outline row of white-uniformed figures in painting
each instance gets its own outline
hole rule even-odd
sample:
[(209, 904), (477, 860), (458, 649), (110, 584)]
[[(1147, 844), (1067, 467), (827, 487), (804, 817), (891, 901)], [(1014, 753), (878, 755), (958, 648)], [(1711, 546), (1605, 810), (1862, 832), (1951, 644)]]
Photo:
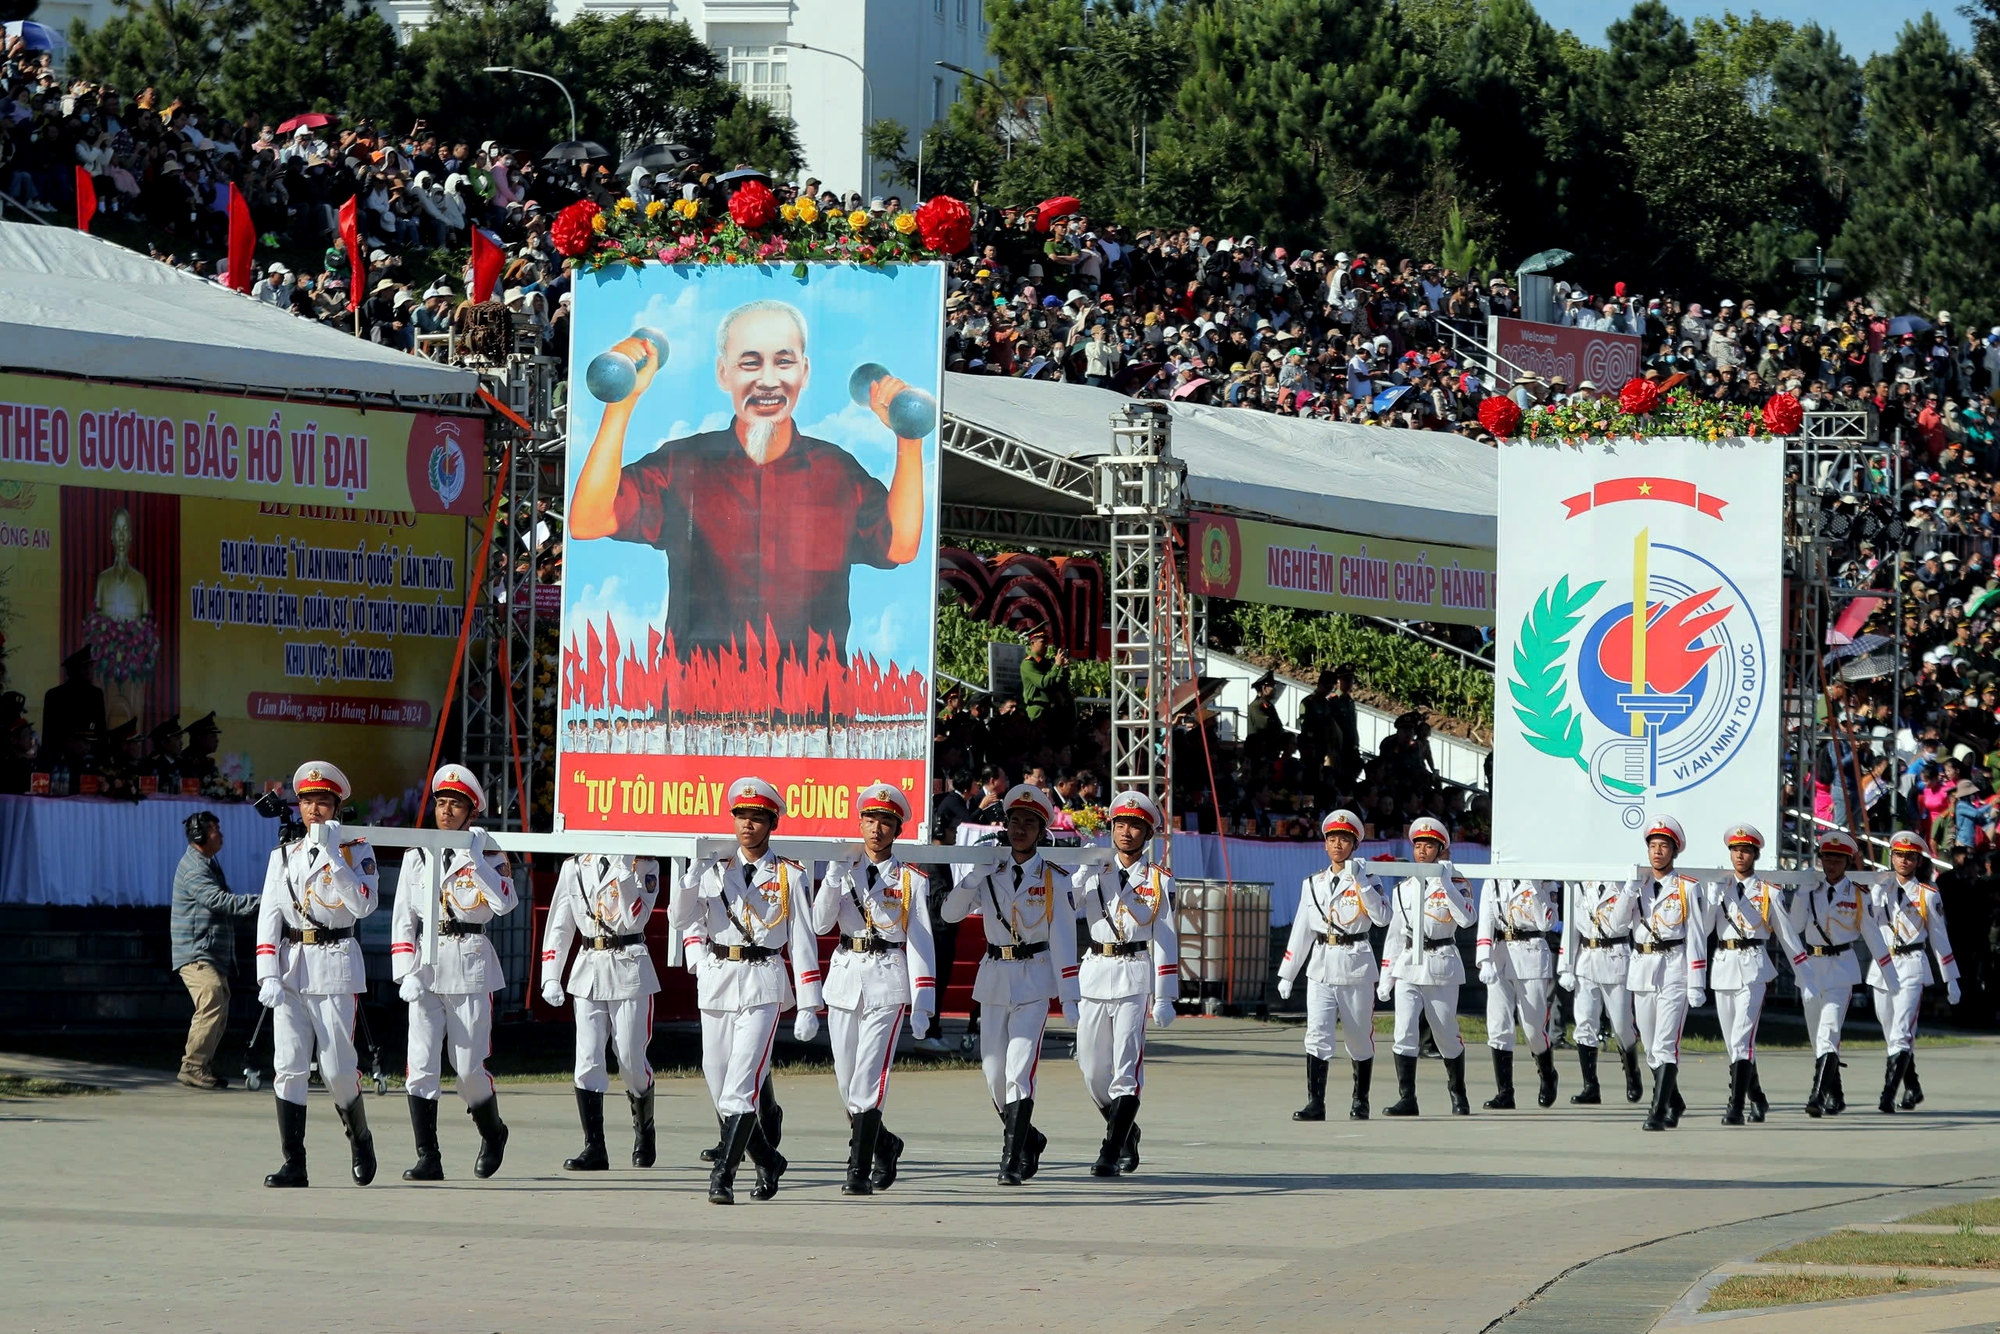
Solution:
[(922, 719), (847, 723), (835, 727), (750, 723), (692, 723), (620, 716), (616, 718), (572, 719), (565, 727), (566, 749), (572, 753), (644, 754), (760, 758), (904, 759), (922, 756), (927, 740), (927, 725)]

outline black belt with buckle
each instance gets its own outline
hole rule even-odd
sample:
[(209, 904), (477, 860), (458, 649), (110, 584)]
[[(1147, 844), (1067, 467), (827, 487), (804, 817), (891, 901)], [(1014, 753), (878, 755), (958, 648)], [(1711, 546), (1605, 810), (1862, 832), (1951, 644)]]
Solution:
[(1427, 939), (1423, 942), (1423, 948), (1429, 950), (1455, 948), (1457, 943), (1455, 937)]
[(310, 946), (329, 945), (352, 938), (355, 934), (353, 927), (310, 927), (299, 929), (286, 925), (281, 927), (282, 935), (285, 940)]
[(1633, 947), (1641, 954), (1665, 954), (1682, 947), (1685, 943), (1685, 938), (1675, 938), (1675, 939), (1638, 944)]
[(1906, 955), (1920, 953), (1925, 949), (1925, 942), (1915, 942), (1907, 944), (1899, 944), (1891, 948), (1893, 955)]
[(889, 953), (896, 945), (876, 935), (867, 935), (847, 936), (843, 935), (840, 939), (840, 947), (860, 954)]
[(1001, 946), (990, 944), (986, 945), (986, 957), (990, 960), (1013, 961), (1027, 960), (1045, 952), (1049, 947), (1046, 941), (1039, 942), (1027, 942)]
[(710, 944), (709, 949), (713, 956), (723, 960), (757, 962), (776, 956), (780, 951), (774, 948), (748, 944), (721, 945)]
[(1369, 933), (1365, 931), (1351, 934), (1331, 930), (1321, 934), (1323, 941), (1329, 945), (1344, 946), (1367, 942), (1369, 938)]
[(483, 936), (485, 932), (485, 924), (468, 922), (453, 919), (446, 919), (439, 922), (439, 934), (446, 936), (458, 937), (471, 936)]
[(1717, 944), (1719, 949), (1735, 951), (1752, 951), (1764, 948), (1766, 942), (1761, 939), (1718, 939)]
[(1846, 945), (1833, 946), (1808, 945), (1806, 949), (1810, 957), (1833, 957), (1850, 953), (1850, 947)]
[(1628, 946), (1632, 944), (1632, 938), (1629, 933), (1623, 935), (1598, 938), (1582, 938), (1581, 942), (1582, 948), (1590, 948), (1607, 949), (1619, 946)]
[(643, 935), (638, 933), (627, 934), (584, 936), (581, 941), (584, 948), (594, 950), (613, 950), (625, 948), (643, 942)]
[(1088, 942), (1087, 953), (1104, 957), (1128, 957), (1140, 954), (1150, 949), (1150, 941), (1099, 942), (1095, 940)]
[(1544, 931), (1505, 929), (1499, 933), (1500, 939), (1511, 942), (1517, 942), (1535, 940), (1546, 940), (1548, 932)]

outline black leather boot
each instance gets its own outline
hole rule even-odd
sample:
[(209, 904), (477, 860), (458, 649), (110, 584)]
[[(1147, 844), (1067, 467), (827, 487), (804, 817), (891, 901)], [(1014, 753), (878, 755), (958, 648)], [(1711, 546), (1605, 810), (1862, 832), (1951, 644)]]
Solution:
[(1666, 1064), (1662, 1068), (1664, 1073), (1663, 1077), (1667, 1086), (1667, 1099), (1665, 1125), (1669, 1129), (1676, 1129), (1686, 1109), (1686, 1104), (1678, 1090), (1678, 1062)]
[(863, 1196), (872, 1195), (874, 1191), (871, 1177), (881, 1125), (881, 1114), (879, 1110), (870, 1110), (856, 1114), (853, 1119), (849, 1158), (845, 1178), (841, 1190), (844, 1195)]
[(708, 1198), (711, 1204), (733, 1205), (735, 1201), (733, 1188), (738, 1167), (746, 1151), (756, 1124), (756, 1116), (751, 1113), (742, 1113), (723, 1118), (722, 1131), (716, 1159), (711, 1169)]
[(417, 1156), (416, 1163), (401, 1174), (405, 1181), (435, 1181), (444, 1179), (437, 1135), (438, 1104), (436, 1100), (411, 1095), (406, 1098), (410, 1113)]
[(565, 1160), (563, 1166), (566, 1171), (607, 1171), (609, 1166), (608, 1156), (605, 1145), (603, 1111), (604, 1093), (576, 1087), (575, 1094), (579, 1116), (584, 1135), (584, 1145), (578, 1155)]
[(475, 1177), (482, 1179), (490, 1178), (501, 1166), (509, 1132), (498, 1111), (496, 1092), (482, 1102), (467, 1109), (481, 1137), (481, 1146), (475, 1160), (474, 1169)]
[(1399, 1095), (1397, 1101), (1384, 1111), (1386, 1117), (1411, 1117), (1419, 1114), (1416, 1090), (1417, 1056), (1392, 1053)]
[(351, 1170), (353, 1179), (357, 1185), (365, 1186), (370, 1184), (376, 1175), (377, 1162), (371, 1133), (367, 1123), (363, 1095), (358, 1092), (350, 1103), (336, 1109), (350, 1142), (352, 1161)]
[[(878, 1192), (888, 1190), (897, 1180), (900, 1159), (905, 1149), (905, 1142), (885, 1127), (881, 1127), (875, 1145), (873, 1162), (870, 1173), (870, 1181), (873, 1189)], [(879, 1108), (875, 1114), (879, 1128), (881, 1115)]]
[(1813, 1119), (1819, 1119), (1824, 1114), (1823, 1103), (1827, 1090), (1826, 1079), (1829, 1056), (1822, 1055), (1816, 1059), (1814, 1076), (1805, 1108), (1806, 1114)]
[(1002, 1111), (1003, 1142), (996, 1181), (1003, 1186), (1018, 1186), (1022, 1184), (1022, 1152), (1026, 1119), (1021, 1113), (1021, 1102), (1009, 1102)]
[(1115, 1099), (1107, 1108), (1107, 1128), (1099, 1153), (1090, 1170), (1091, 1175), (1097, 1177), (1114, 1177), (1121, 1173), (1120, 1159), (1124, 1155), (1130, 1135), (1135, 1125), (1139, 1102), (1136, 1096), (1126, 1095)]
[(1626, 1082), (1626, 1096), (1629, 1103), (1635, 1103), (1641, 1100), (1643, 1093), (1643, 1084), (1640, 1072), (1639, 1052), (1636, 1041), (1625, 1045), (1621, 1050), (1620, 1057)]
[(289, 1102), (277, 1097), (276, 1106), (283, 1160), (280, 1170), (266, 1176), (264, 1183), (267, 1187), (306, 1187), (308, 1183), (305, 1144), (306, 1104)]
[(1903, 1075), (1903, 1066), (1908, 1054), (1903, 1052), (1888, 1055), (1885, 1066), (1885, 1082), (1877, 1110), (1884, 1114), (1893, 1114), (1896, 1110), (1896, 1094)]
[(1721, 1124), (1729, 1126), (1740, 1126), (1744, 1124), (1744, 1103), (1748, 1088), (1747, 1061), (1731, 1062), (1729, 1069), (1729, 1086), (1725, 1110), (1721, 1118)]
[(1559, 1092), (1557, 1072), (1552, 1049), (1547, 1049), (1534, 1055), (1539, 1081), (1537, 1096), (1537, 1105), (1544, 1108), (1553, 1105)]
[(756, 1179), (750, 1193), (752, 1198), (759, 1201), (771, 1199), (778, 1192), (779, 1180), (788, 1167), (788, 1161), (770, 1143), (764, 1132), (761, 1120), (753, 1118), (752, 1130), (747, 1149), (747, 1154), (755, 1167)]
[(1024, 1181), (1032, 1179), (1039, 1171), (1040, 1161), (1048, 1142), (1046, 1136), (1033, 1125), (1032, 1116), (1035, 1099), (1022, 1099), (1017, 1105), (1022, 1123), (1021, 1174)]
[(1769, 1108), (1769, 1101), (1761, 1087), (1757, 1066), (1753, 1058), (1744, 1062), (1747, 1066), (1746, 1091), (1747, 1100), (1746, 1119), (1753, 1124), (1762, 1124), (1766, 1119)]
[(1325, 1117), (1325, 1096), (1328, 1078), (1329, 1061), (1309, 1055), (1306, 1058), (1306, 1081), (1308, 1097), (1304, 1106), (1293, 1114), (1294, 1121), (1323, 1121)]
[(1352, 1090), (1349, 1119), (1367, 1121), (1370, 1115), (1369, 1096), (1372, 1077), (1373, 1058), (1350, 1062), (1352, 1081)]
[(656, 1160), (656, 1139), (654, 1113), (655, 1087), (649, 1086), (645, 1093), (636, 1095), (627, 1093), (634, 1134), (634, 1145), (631, 1157), (632, 1166), (639, 1168), (651, 1168)]
[(1579, 1044), (1577, 1048), (1578, 1061), (1583, 1083), (1581, 1091), (1570, 1098), (1573, 1105), (1601, 1105), (1601, 1092), (1597, 1076), (1598, 1047)]
[(1118, 1163), (1121, 1175), (1135, 1172), (1140, 1163), (1139, 1148), (1141, 1132), (1135, 1118), (1140, 1106), (1140, 1095), (1134, 1094), (1125, 1097), (1130, 1104), (1131, 1115), (1128, 1119), (1128, 1129), (1119, 1152)]
[(1493, 1048), (1491, 1052), (1494, 1081), (1496, 1091), (1493, 1097), (1482, 1103), (1483, 1108), (1493, 1110), (1513, 1110), (1516, 1106), (1512, 1073), (1513, 1051)]
[(1827, 1090), (1823, 1097), (1824, 1108), (1828, 1115), (1838, 1115), (1846, 1109), (1842, 1075), (1843, 1064), (1838, 1052), (1830, 1054), (1827, 1075)]
[(782, 1141), (784, 1110), (776, 1098), (773, 1076), (767, 1074), (759, 1093), (756, 1114), (764, 1139), (773, 1150), (779, 1149)]
[(718, 1115), (718, 1141), (716, 1145), (710, 1146), (701, 1150), (699, 1155), (700, 1161), (712, 1164), (720, 1159), (722, 1155), (722, 1148), (723, 1142), (726, 1138), (726, 1119)]
[(1465, 1054), (1462, 1049), (1457, 1056), (1443, 1059), (1447, 1075), (1447, 1085), (1452, 1115), (1465, 1116), (1471, 1113), (1466, 1083)]
[(1898, 1105), (1902, 1111), (1912, 1111), (1924, 1101), (1924, 1094), (1920, 1084), (1913, 1051), (1904, 1054), (1902, 1073), (1903, 1095)]
[(1664, 1131), (1667, 1127), (1667, 1110), (1670, 1085), (1666, 1072), (1673, 1067), (1663, 1066), (1653, 1067), (1654, 1087), (1652, 1101), (1647, 1115), (1642, 1124), (1643, 1129), (1649, 1131)]

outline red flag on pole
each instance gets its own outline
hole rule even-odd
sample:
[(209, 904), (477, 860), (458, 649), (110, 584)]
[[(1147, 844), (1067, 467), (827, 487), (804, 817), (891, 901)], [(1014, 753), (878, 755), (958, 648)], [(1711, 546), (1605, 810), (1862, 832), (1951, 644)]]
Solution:
[(603, 679), (602, 644), (595, 626), (586, 621), (586, 647), (584, 693), (585, 709), (595, 710), (603, 707)]
[(505, 249), (498, 239), (485, 229), (474, 226), (471, 230), (471, 266), (470, 299), (476, 304), (490, 300), (505, 261)]
[(254, 278), (255, 249), (257, 238), (255, 226), (246, 202), (236, 184), (231, 181), (228, 196), (228, 265), (224, 285), (243, 294), (249, 294)]
[(363, 264), (357, 213), (357, 199), (351, 196), (340, 208), (338, 214), (338, 230), (349, 260), (349, 309), (356, 312), (364, 295), (365, 271)]
[(90, 173), (80, 165), (75, 170), (76, 224), (79, 231), (87, 233), (97, 208), (97, 197), (93, 180)]

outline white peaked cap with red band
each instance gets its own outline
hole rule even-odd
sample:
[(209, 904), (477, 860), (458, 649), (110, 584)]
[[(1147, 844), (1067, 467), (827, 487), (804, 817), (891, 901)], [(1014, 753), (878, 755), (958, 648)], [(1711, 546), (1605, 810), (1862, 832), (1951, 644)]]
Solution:
[(303, 798), (309, 796), (330, 796), (342, 802), (351, 794), (351, 786), (348, 779), (340, 769), (328, 762), (314, 760), (298, 766), (293, 778), (293, 788), (296, 796)]
[(1686, 840), (1683, 828), (1679, 821), (1673, 817), (1664, 815), (1654, 818), (1648, 825), (1645, 832), (1645, 839), (1649, 841), (1654, 837), (1661, 836), (1672, 840), (1677, 852), (1685, 848)]
[(1818, 849), (1823, 853), (1839, 853), (1853, 858), (1859, 855), (1859, 847), (1855, 840), (1845, 831), (1834, 830), (1824, 833), (1818, 840)]
[(1021, 783), (1011, 788), (1004, 797), (1003, 808), (1008, 815), (1017, 810), (1029, 810), (1038, 815), (1046, 826), (1052, 820), (1054, 812), (1052, 803), (1041, 789), (1031, 784)]
[(729, 808), (732, 814), (739, 811), (758, 811), (768, 814), (775, 821), (786, 813), (785, 803), (777, 789), (765, 780), (754, 777), (744, 777), (733, 781), (729, 788)]
[(1922, 836), (1914, 831), (1905, 830), (1895, 833), (1890, 840), (1889, 847), (1890, 852), (1906, 852), (1920, 854), (1928, 854), (1929, 848)]
[(486, 797), (482, 785), (469, 769), (459, 764), (447, 764), (438, 769), (430, 783), (433, 796), (440, 794), (456, 795), (468, 801), (476, 814), (486, 810)]
[(1744, 822), (1729, 826), (1725, 833), (1725, 846), (1729, 848), (1746, 845), (1762, 851), (1765, 843), (1763, 835), (1754, 827)]
[(1157, 804), (1147, 795), (1136, 790), (1128, 790), (1118, 794), (1114, 797), (1110, 813), (1110, 819), (1128, 818), (1142, 820), (1153, 830), (1159, 830), (1164, 822)]
[(1360, 818), (1354, 813), (1345, 809), (1337, 809), (1327, 814), (1321, 822), (1320, 829), (1323, 838), (1337, 832), (1345, 832), (1358, 841), (1362, 838), (1364, 826)]
[(1426, 838), (1431, 839), (1439, 843), (1448, 851), (1450, 847), (1450, 835), (1446, 826), (1434, 817), (1424, 816), (1413, 821), (1409, 826), (1407, 836), (1412, 843), (1419, 839)]
[(912, 811), (910, 802), (898, 787), (890, 783), (878, 782), (862, 789), (858, 796), (857, 816), (876, 815), (892, 815), (902, 824), (907, 824), (911, 819)]

